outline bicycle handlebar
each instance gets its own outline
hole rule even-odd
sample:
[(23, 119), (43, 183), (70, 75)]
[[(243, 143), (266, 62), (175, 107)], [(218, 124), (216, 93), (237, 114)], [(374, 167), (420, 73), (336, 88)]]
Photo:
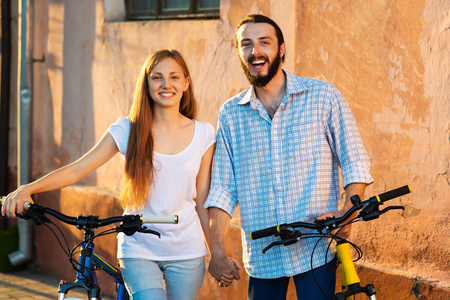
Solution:
[(178, 215), (141, 215), (141, 222), (144, 223), (168, 223), (177, 224), (178, 222)]
[[(340, 217), (321, 220), (316, 220), (315, 223), (296, 222), (288, 224), (282, 224), (251, 232), (249, 237), (254, 240), (269, 236), (278, 234), (291, 228), (302, 227), (304, 228), (317, 230), (322, 233), (325, 228), (326, 230), (333, 228), (347, 220), (355, 211), (359, 210), (366, 205), (378, 205), (411, 192), (411, 188), (408, 184), (404, 186), (375, 196), (374, 196), (363, 202), (357, 202)], [(368, 220), (375, 218), (373, 216), (368, 214), (359, 217)], [(381, 212), (378, 212), (378, 216), (390, 209), (391, 208), (387, 208)]]
[(374, 198), (379, 202), (381, 202), (382, 203), (404, 195), (409, 193), (412, 191), (410, 186), (409, 185), (405, 185), (405, 186), (399, 188), (380, 194), (381, 195), (371, 197), (368, 201), (369, 201)]
[[(124, 224), (136, 222), (140, 225), (147, 223), (160, 223), (177, 224), (179, 220), (177, 215), (130, 215), (116, 216), (103, 219), (99, 219), (98, 216), (84, 216), (80, 215), (77, 217), (69, 216), (50, 208), (30, 202), (26, 202), (24, 205), (25, 212), (22, 214), (16, 214), (19, 218), (26, 219), (31, 219), (35, 221), (35, 223), (40, 224), (47, 222), (45, 214), (48, 214), (67, 224), (76, 226), (79, 229), (90, 229), (107, 226), (113, 223), (123, 222)], [(0, 208), (4, 198), (5, 197), (1, 197)]]
[[(290, 227), (301, 227), (311, 229), (318, 229), (317, 225), (313, 223), (297, 222), (296, 223), (286, 224), (286, 223), (256, 231), (252, 232), (250, 232), (250, 238), (253, 240), (259, 239), (265, 237), (277, 234), (283, 231), (288, 229)], [(295, 224), (295, 226), (291, 225)]]

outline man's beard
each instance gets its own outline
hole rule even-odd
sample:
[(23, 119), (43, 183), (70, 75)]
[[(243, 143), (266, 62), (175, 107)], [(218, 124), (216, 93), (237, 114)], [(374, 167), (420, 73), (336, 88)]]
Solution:
[[(281, 63), (281, 58), (280, 58), (279, 51), (273, 61), (274, 62), (270, 62), (267, 57), (263, 57), (261, 56), (257, 58), (253, 55), (250, 55), (247, 63), (240, 59), (242, 67), (250, 83), (251, 84), (256, 87), (264, 87), (271, 81), (278, 71), (279, 67)], [(263, 75), (252, 75), (249, 68), (248, 64), (252, 64), (250, 62), (260, 58), (264, 59), (269, 65), (267, 75), (261, 76)]]

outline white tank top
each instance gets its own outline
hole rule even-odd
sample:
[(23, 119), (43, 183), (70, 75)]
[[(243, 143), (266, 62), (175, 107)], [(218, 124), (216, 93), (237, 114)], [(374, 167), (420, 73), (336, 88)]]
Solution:
[[(194, 200), (197, 196), (196, 189), (196, 180), (202, 158), (204, 154), (215, 141), (215, 132), (213, 127), (208, 123), (199, 122), (194, 120), (195, 124), (194, 136), (189, 145), (180, 153), (173, 155), (165, 155), (154, 152), (154, 165), (155, 169), (154, 180), (150, 187), (148, 199), (148, 203), (143, 210), (126, 210), (123, 214), (179, 215), (179, 224), (145, 224), (145, 226), (160, 233), (161, 239), (152, 234), (138, 233), (128, 237), (122, 233), (118, 233), (118, 258), (140, 258), (160, 261), (189, 259), (203, 256), (207, 254), (203, 231), (195, 208), (196, 204)], [(109, 132), (113, 137), (120, 152), (124, 158), (126, 153), (130, 128), (129, 118), (122, 117), (109, 127)]]

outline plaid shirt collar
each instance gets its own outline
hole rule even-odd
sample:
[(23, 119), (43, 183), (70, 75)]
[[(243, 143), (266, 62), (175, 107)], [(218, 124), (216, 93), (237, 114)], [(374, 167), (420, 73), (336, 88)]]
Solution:
[[(302, 78), (295, 76), (284, 70), (283, 71), (286, 76), (286, 82), (287, 80), (286, 89), (286, 95), (290, 95), (302, 92), (308, 89), (306, 85), (302, 82)], [(238, 103), (238, 105), (244, 105), (248, 103), (253, 103), (252, 107), (256, 105), (257, 99), (254, 86), (252, 85), (245, 90), (241, 99)], [(285, 97), (280, 105), (284, 105), (290, 97)]]

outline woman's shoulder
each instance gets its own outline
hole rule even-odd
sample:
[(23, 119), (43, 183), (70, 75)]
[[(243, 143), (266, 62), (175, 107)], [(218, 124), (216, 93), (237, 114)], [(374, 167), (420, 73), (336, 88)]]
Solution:
[(130, 124), (130, 120), (128, 116), (121, 116), (123, 117), (119, 117), (116, 121), (116, 122), (111, 125), (120, 125), (125, 126), (123, 125), (128, 125)]
[(194, 120), (196, 125), (196, 135), (198, 140), (202, 146), (204, 151), (206, 151), (209, 147), (215, 143), (216, 139), (215, 129), (214, 128), (210, 123), (198, 121)]
[(129, 130), (130, 125), (130, 121), (129, 117), (119, 117), (116, 121), (116, 122), (110, 125), (109, 129), (110, 133), (112, 131), (118, 131)]
[(215, 130), (213, 126), (210, 123), (206, 122), (198, 121), (194, 119), (196, 126), (197, 127), (202, 131), (208, 133), (214, 133), (215, 135)]
[(108, 131), (111, 135), (115, 141), (121, 153), (125, 153), (126, 149), (126, 146), (128, 142), (128, 138), (130, 130), (130, 121), (128, 117), (121, 117), (116, 120), (116, 122), (109, 126)]

